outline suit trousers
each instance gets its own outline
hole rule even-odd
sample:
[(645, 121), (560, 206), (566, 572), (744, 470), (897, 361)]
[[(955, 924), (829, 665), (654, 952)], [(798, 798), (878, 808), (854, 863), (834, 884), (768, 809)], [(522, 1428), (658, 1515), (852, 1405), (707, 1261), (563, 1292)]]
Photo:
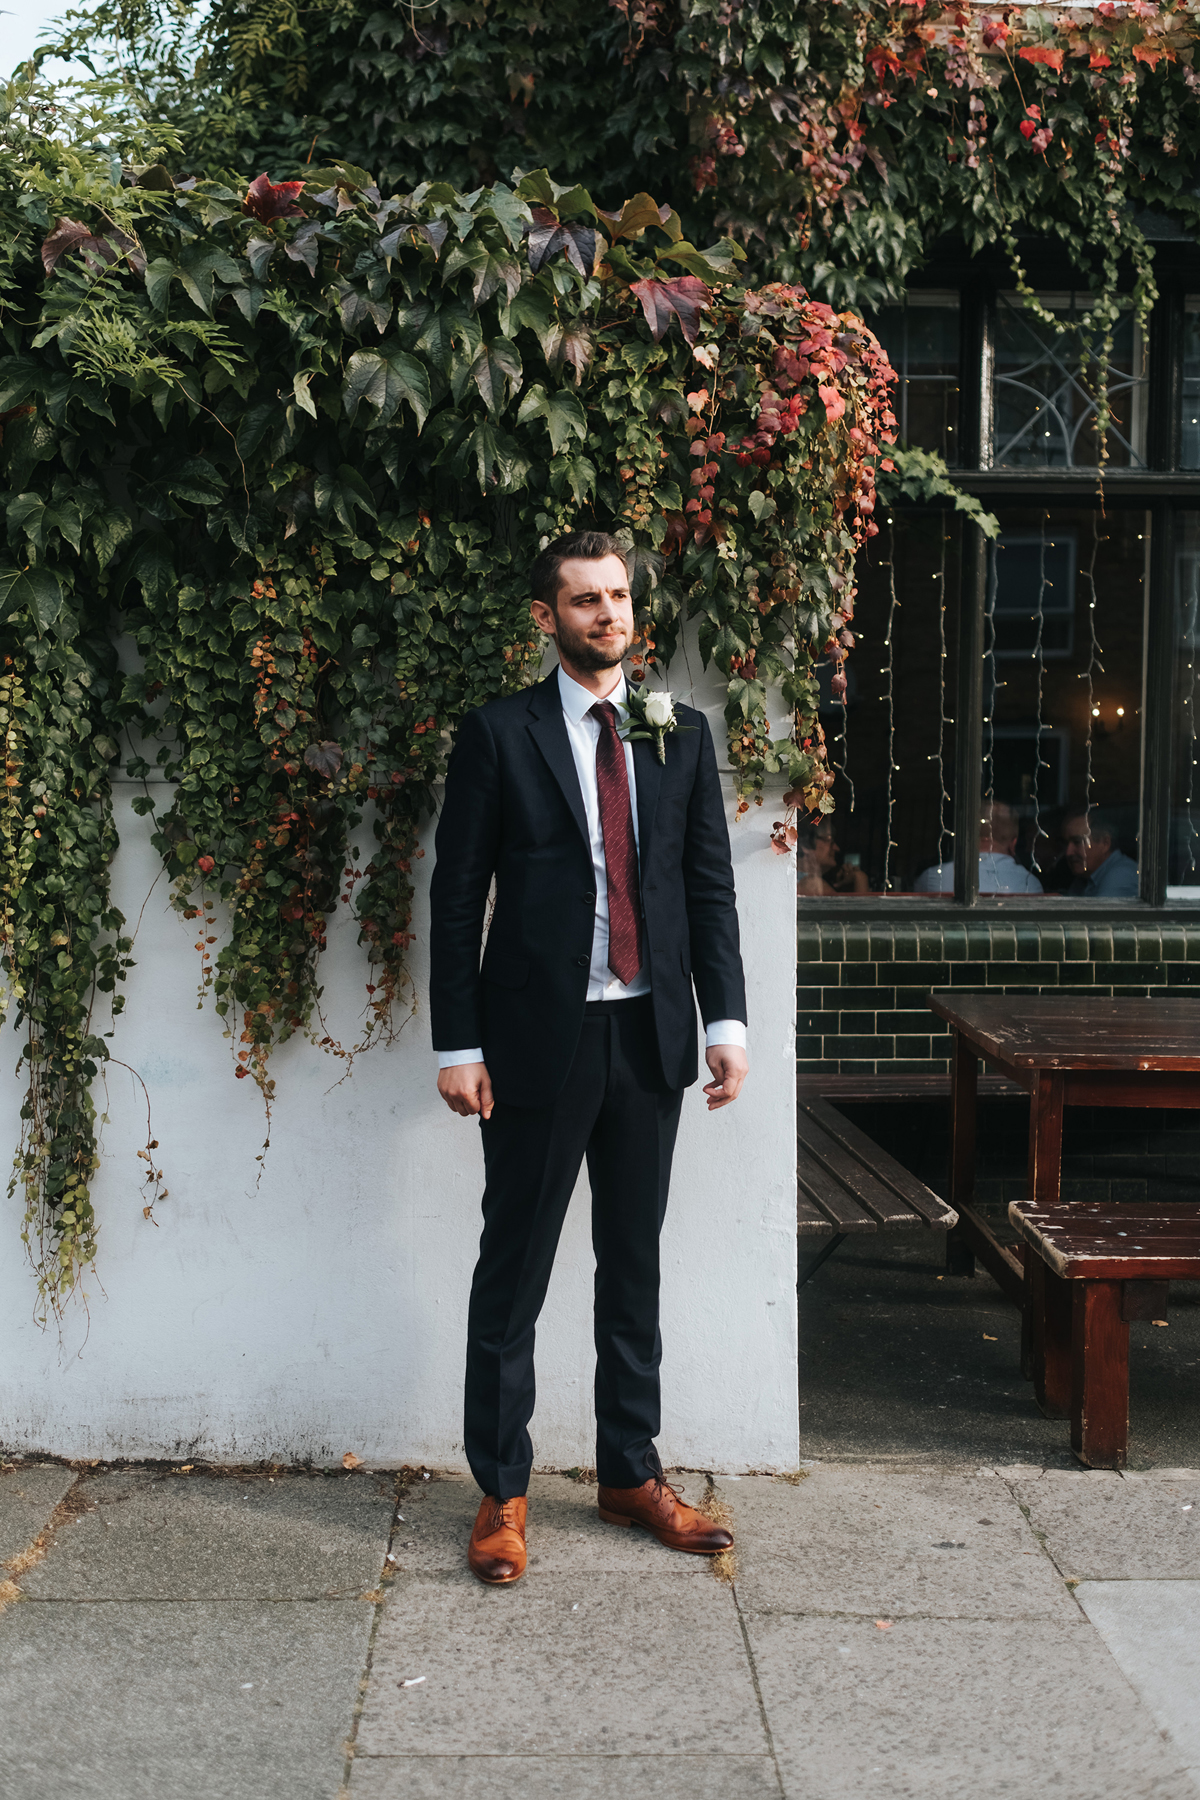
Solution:
[(657, 1049), (650, 998), (587, 1004), (577, 1049), (565, 1085), (551, 1105), (535, 1109), (497, 1103), (481, 1130), (485, 1161), (484, 1224), (469, 1304), (464, 1443), (472, 1472), (482, 1491), (503, 1500), (526, 1493), (533, 1453), (528, 1427), (535, 1406), (534, 1337), (570, 1197), (585, 1155), (591, 1188), (595, 1284), (597, 1472), (602, 1485), (638, 1487), (660, 1468), (653, 1440), (660, 1428), (659, 1245), (683, 1090), (666, 1088)]

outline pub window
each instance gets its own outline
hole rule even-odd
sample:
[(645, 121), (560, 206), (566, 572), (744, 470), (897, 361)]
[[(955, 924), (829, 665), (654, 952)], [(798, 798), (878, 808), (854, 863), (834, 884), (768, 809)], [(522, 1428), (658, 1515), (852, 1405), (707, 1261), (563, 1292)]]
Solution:
[(894, 401), (900, 441), (938, 452), (952, 466), (958, 462), (960, 375), (960, 305), (957, 291), (929, 291), (910, 294), (902, 306), (883, 308), (870, 320), (887, 353), (898, 378)]
[[(984, 638), (982, 812), (986, 837), (1024, 871), (1025, 893), (1061, 894), (1083, 899), (1136, 899), (1145, 587), (1149, 523), (1144, 509), (1044, 508), (996, 508), (1002, 531), (992, 548)], [(981, 845), (980, 891), (990, 873), (1007, 872), (1012, 893), (1022, 877), (1006, 865), (989, 870)], [(1095, 843), (1079, 843), (1090, 816)]]
[[(1058, 469), (1097, 466), (1096, 397), (1098, 335), (1082, 329), (1092, 297), (1074, 293), (1049, 293), (1039, 296), (1043, 307), (1070, 329), (1056, 330), (1012, 294), (997, 295), (991, 319), (992, 400), (991, 467), (1018, 469)], [(1131, 310), (1126, 310), (1116, 328), (1110, 364), (1108, 388), (1112, 421), (1106, 434), (1110, 469), (1144, 468), (1147, 377), (1141, 337)]]
[[(978, 905), (1200, 904), (1200, 282), (1189, 250), (1144, 334), (1127, 308), (1116, 330), (1109, 387), (1111, 409), (1103, 499), (1097, 494), (1096, 341), (1080, 328), (1091, 296), (1047, 283), (1040, 303), (1071, 328), (1059, 334), (999, 284), (988, 293), (973, 268), (970, 290), (930, 289), (880, 311), (872, 321), (898, 373), (896, 407), (902, 442), (941, 453), (1000, 524), (980, 563), (974, 528), (943, 505), (898, 507), (879, 517), (882, 532), (860, 555), (855, 652), (844, 699), (835, 699), (823, 671), (821, 713), (835, 776), (833, 817), (800, 834), (801, 895), (940, 903), (954, 900), (956, 835), (978, 832)], [(977, 782), (955, 781), (960, 735), (966, 767), (981, 742)], [(1173, 419), (1154, 412), (1157, 404), (1180, 407)]]
[(1179, 512), (1175, 521), (1172, 728), (1171, 817), (1168, 863), (1167, 899), (1200, 903), (1200, 735), (1196, 712), (1200, 701), (1200, 512)]
[(1185, 298), (1181, 383), (1181, 468), (1186, 469), (1200, 469), (1200, 296), (1192, 295)]

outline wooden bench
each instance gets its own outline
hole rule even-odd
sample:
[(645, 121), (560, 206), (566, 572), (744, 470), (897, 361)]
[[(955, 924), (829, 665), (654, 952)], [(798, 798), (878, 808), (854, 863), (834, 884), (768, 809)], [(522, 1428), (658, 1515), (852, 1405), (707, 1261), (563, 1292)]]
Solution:
[(1129, 1321), (1166, 1318), (1170, 1279), (1200, 1279), (1200, 1214), (1195, 1203), (1062, 1203), (1047, 1205), (1012, 1202), (1008, 1214), (1025, 1247), (1025, 1276), (1030, 1358), (1037, 1402), (1048, 1417), (1070, 1417), (1072, 1451), (1087, 1467), (1120, 1469), (1127, 1460), (1129, 1396)]
[(797, 1230), (802, 1253), (818, 1239), (826, 1240), (802, 1267), (798, 1286), (802, 1286), (849, 1235), (918, 1228), (946, 1231), (957, 1223), (957, 1213), (829, 1104), (820, 1098), (801, 1099), (798, 1104)]
[[(835, 1072), (804, 1073), (797, 1077), (797, 1096), (803, 1102), (816, 1097), (839, 1103), (883, 1102), (903, 1104), (919, 1101), (951, 1102), (951, 1078), (950, 1073), (885, 1074), (846, 1074)], [(982, 1099), (1027, 1099), (1026, 1093), (1018, 1084), (1001, 1075), (986, 1073), (979, 1076), (978, 1091)]]

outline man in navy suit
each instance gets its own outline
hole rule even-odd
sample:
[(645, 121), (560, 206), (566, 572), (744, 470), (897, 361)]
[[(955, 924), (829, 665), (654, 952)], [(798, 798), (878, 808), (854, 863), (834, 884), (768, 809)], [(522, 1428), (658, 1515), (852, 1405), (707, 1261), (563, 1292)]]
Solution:
[[(709, 1111), (736, 1101), (747, 1072), (745, 995), (726, 819), (710, 730), (701, 712), (680, 706), (660, 763), (653, 741), (624, 739), (626, 684), (621, 665), (635, 633), (624, 548), (607, 534), (580, 531), (549, 544), (531, 568), (533, 620), (555, 640), (560, 667), (533, 688), (492, 702), (464, 717), (448, 769), (432, 885), (431, 1006), (439, 1092), (455, 1113), (480, 1117), (485, 1166), (484, 1225), (469, 1307), (465, 1421), (467, 1459), (484, 1494), (467, 1553), (476, 1576), (493, 1585), (515, 1580), (525, 1571), (526, 1492), (533, 1454), (528, 1425), (534, 1409), (534, 1336), (571, 1190), (586, 1155), (591, 1189), (595, 1279), (597, 1466), (600, 1516), (611, 1524), (643, 1526), (671, 1548), (712, 1555), (730, 1547), (731, 1535), (687, 1507), (665, 1482), (653, 1440), (660, 1427), (659, 1243), (683, 1090), (698, 1078), (694, 991), (706, 1026)], [(484, 919), (493, 880), (496, 896), (481, 962)]]

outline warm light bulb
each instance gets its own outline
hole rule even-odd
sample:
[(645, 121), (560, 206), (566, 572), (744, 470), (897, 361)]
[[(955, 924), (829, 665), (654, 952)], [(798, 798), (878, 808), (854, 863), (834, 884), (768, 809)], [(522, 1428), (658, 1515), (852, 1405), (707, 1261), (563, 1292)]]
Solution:
[(1097, 717), (1100, 715), (1100, 707), (1092, 707), (1092, 716)]
[(1118, 717), (1124, 717), (1124, 708), (1119, 706), (1116, 710)]

